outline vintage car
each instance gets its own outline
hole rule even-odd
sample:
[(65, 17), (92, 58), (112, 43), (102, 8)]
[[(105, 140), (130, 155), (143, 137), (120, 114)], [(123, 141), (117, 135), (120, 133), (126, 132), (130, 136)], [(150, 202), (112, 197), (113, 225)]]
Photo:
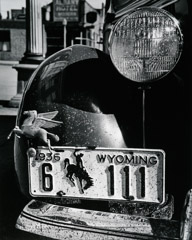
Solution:
[(81, 45), (70, 46), (54, 54), (41, 63), (28, 81), (19, 110), (15, 130), (15, 167), (21, 191), (29, 201), (19, 216), (16, 225), (17, 229), (56, 239), (192, 239), (191, 145), (191, 40), (191, 2), (184, 0), (177, 1), (155, 0), (147, 1), (113, 0), (106, 2), (106, 15), (104, 27), (104, 51)]

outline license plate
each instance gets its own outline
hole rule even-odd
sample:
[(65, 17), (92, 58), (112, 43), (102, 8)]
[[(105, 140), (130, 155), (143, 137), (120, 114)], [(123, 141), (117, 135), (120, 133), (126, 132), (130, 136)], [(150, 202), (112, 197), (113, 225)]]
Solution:
[(28, 154), (29, 164), (29, 179), (31, 195), (42, 197), (62, 197), (86, 199), (115, 200), (127, 200), (139, 202), (164, 203), (165, 198), (165, 154), (163, 150), (143, 149), (120, 149), (98, 148), (93, 149), (69, 147), (54, 147), (51, 151), (46, 147), (38, 147), (36, 150), (34, 149), (35, 154)]

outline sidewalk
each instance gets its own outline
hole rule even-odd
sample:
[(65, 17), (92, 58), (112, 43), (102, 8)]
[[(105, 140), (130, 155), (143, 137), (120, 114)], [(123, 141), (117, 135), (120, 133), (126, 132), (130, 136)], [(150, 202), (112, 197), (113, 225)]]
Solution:
[(14, 68), (13, 70), (13, 65), (17, 62), (9, 61), (2, 61), (1, 59), (0, 64), (0, 101), (10, 101), (11, 98), (16, 95), (17, 91), (17, 72)]
[(7, 103), (5, 106), (3, 103), (3, 102), (8, 103), (11, 99), (12, 97), (16, 95), (17, 91), (17, 71), (12, 67), (19, 62), (15, 61), (6, 61), (0, 60), (0, 116), (16, 116), (18, 111), (18, 108), (13, 108), (7, 107)]

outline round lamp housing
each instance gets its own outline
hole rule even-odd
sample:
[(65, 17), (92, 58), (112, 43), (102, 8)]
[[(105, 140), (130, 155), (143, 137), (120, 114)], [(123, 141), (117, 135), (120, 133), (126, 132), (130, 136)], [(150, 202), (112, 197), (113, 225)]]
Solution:
[(114, 65), (123, 76), (135, 82), (142, 83), (151, 82), (160, 79), (169, 73), (176, 65), (181, 55), (183, 43), (183, 37), (177, 20), (168, 12), (162, 9), (150, 7), (143, 7), (129, 12), (117, 21), (112, 30), (109, 39), (109, 52)]

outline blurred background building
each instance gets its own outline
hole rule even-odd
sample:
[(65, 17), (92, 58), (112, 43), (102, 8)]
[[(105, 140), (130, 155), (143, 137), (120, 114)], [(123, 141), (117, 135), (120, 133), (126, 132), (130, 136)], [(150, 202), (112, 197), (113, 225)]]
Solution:
[(32, 73), (43, 60), (54, 53), (66, 47), (76, 44), (82, 44), (103, 50), (103, 32), (104, 14), (105, 10), (104, 1), (100, 0), (100, 7), (96, 8), (90, 4), (90, 0), (49, 0), (47, 4), (43, 5), (41, 0), (25, 0), (26, 5), (18, 9), (11, 9), (11, 4), (9, 11), (1, 13), (2, 0), (0, 0), (0, 90), (0, 105), (8, 104), (9, 107), (18, 107), (26, 83)]
[[(43, 32), (42, 36), (43, 50), (43, 56), (47, 57), (57, 51), (74, 44), (83, 44), (102, 49), (104, 13), (104, 4), (102, 4), (100, 9), (96, 9), (85, 0), (53, 0), (51, 3), (42, 7), (42, 26)], [(7, 12), (6, 18), (0, 20), (0, 60), (9, 60), (18, 61), (22, 58), (24, 53), (26, 50), (26, 7), (21, 9), (12, 9)]]

